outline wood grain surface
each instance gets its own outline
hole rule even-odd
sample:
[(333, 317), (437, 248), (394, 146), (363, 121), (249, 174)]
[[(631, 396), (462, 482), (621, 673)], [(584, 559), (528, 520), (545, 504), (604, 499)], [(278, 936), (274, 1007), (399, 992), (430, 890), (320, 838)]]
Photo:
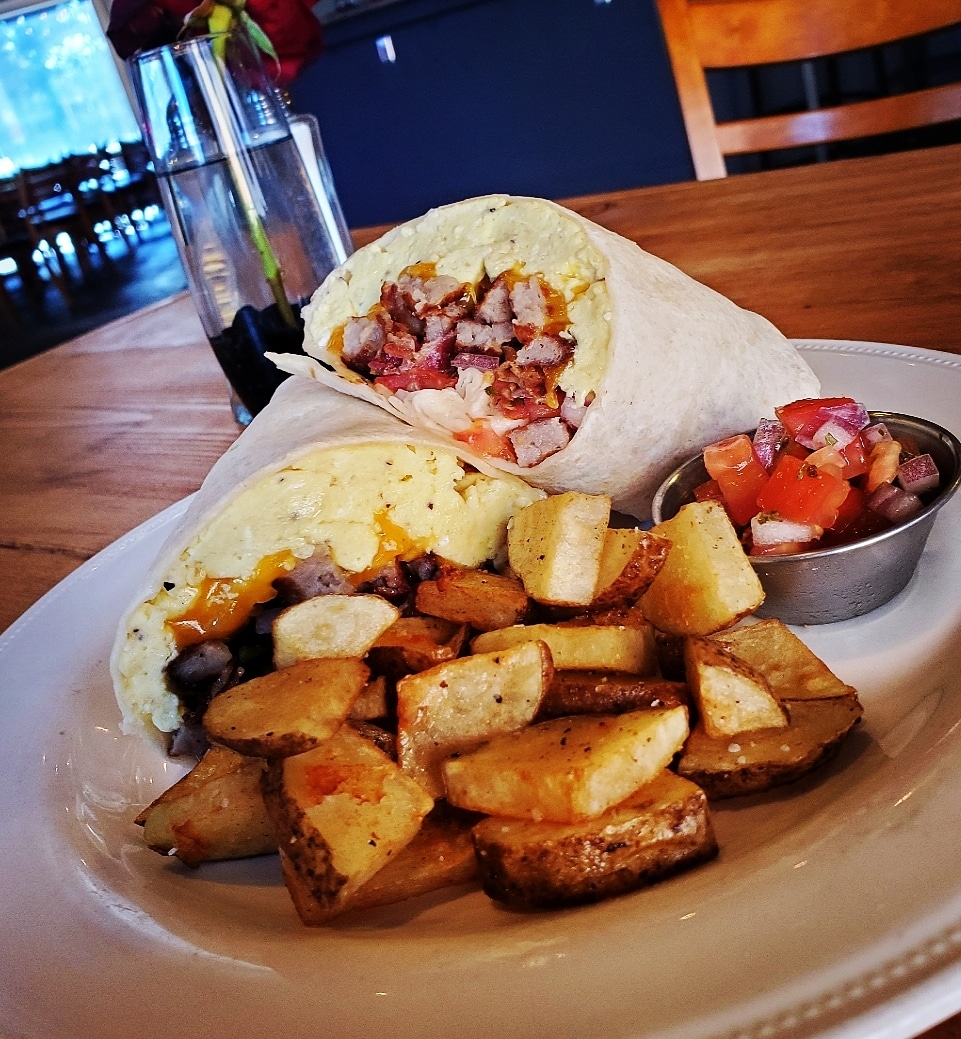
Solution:
[[(961, 353), (961, 145), (926, 151), (581, 198), (570, 203), (594, 220), (633, 239), (743, 305), (766, 315), (790, 336), (869, 340), (914, 345)], [(41, 595), (97, 551), (154, 514), (195, 490), (214, 461), (239, 434), (228, 405), (227, 390), (188, 296), (180, 295), (0, 372), (0, 631), (15, 621)], [(926, 1039), (961, 1039), (961, 1015), (926, 1033)], [(370, 241), (382, 228), (356, 232), (357, 245)]]

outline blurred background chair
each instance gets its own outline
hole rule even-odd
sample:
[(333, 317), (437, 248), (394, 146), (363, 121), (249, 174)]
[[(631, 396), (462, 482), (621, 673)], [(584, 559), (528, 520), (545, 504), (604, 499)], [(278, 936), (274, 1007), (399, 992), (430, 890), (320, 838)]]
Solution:
[(128, 236), (135, 235), (135, 231), (119, 200), (114, 164), (115, 160), (103, 147), (95, 150), (69, 156), (65, 160), (71, 175), (69, 191), (82, 205), (98, 237), (105, 235), (118, 237), (127, 249), (132, 248)]
[(117, 180), (118, 207), (133, 221), (135, 228), (141, 227), (145, 221), (149, 223), (155, 213), (163, 207), (156, 176), (147, 146), (142, 140), (120, 141), (119, 166)]
[(68, 280), (70, 273), (67, 255), (73, 253), (82, 274), (90, 273), (90, 252), (97, 249), (103, 262), (110, 263), (110, 258), (104, 243), (96, 232), (94, 224), (74, 183), (74, 176), (67, 161), (49, 163), (42, 167), (21, 169), (18, 174), (25, 225), (37, 251), (45, 258), (51, 278), (65, 297), (69, 298)]
[(12, 297), (6, 286), (7, 277), (18, 276), (31, 306), (40, 309), (43, 300), (44, 282), (34, 260), (35, 246), (24, 220), (19, 182), (17, 177), (0, 178), (0, 260), (4, 273), (0, 275), (4, 310), (11, 318), (18, 315)]
[[(675, 79), (697, 179), (706, 180), (728, 175), (726, 157), (768, 152), (893, 133), (961, 119), (961, 83), (943, 84), (886, 96), (821, 107), (812, 60), (880, 46), (961, 24), (961, 0), (656, 0)], [(785, 62), (799, 62), (804, 84), (805, 109), (719, 122), (708, 84), (707, 70), (734, 69), (772, 65)]]

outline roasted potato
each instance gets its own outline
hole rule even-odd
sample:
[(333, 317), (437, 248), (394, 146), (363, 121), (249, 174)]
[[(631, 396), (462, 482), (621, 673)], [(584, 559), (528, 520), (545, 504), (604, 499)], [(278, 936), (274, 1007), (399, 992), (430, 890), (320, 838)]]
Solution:
[(346, 725), (338, 733), (311, 751), (271, 762), (262, 776), (262, 793), (280, 854), (285, 882), (302, 921), (310, 925), (321, 924), (349, 908), (354, 894), (413, 839), (434, 802), (420, 785), (372, 743)]
[(688, 637), (685, 641), (685, 661), (687, 680), (699, 711), (700, 723), (710, 737), (719, 739), (751, 730), (787, 727), (788, 719), (763, 675), (726, 650), (724, 644), (704, 637)]
[(724, 509), (715, 502), (705, 501), (684, 505), (677, 515), (655, 527), (653, 532), (670, 540), (672, 547), (662, 567), (640, 601), (645, 615), (655, 627), (670, 634), (704, 635), (723, 630), (757, 609), (763, 601), (764, 593), (759, 579)]
[(678, 763), (678, 773), (702, 787), (709, 799), (714, 800), (761, 792), (792, 782), (810, 773), (833, 755), (861, 717), (862, 708), (855, 694), (834, 697), (781, 702), (789, 718), (788, 727), (747, 732), (733, 737), (711, 738), (699, 724), (691, 731)]
[(164, 855), (173, 855), (188, 866), (195, 867), (203, 862), (252, 856), (275, 852), (277, 844), (262, 798), (260, 784), (265, 764), (262, 760), (243, 756), (225, 747), (210, 748), (194, 768), (138, 815), (136, 822), (144, 828), (144, 840), (150, 848)]
[(402, 679), (397, 684), (398, 758), (405, 771), (416, 778), (433, 797), (441, 797), (444, 791), (440, 768), (442, 760), (451, 754), (464, 752), (495, 736), (522, 728), (532, 720), (553, 677), (553, 667), (549, 650), (542, 641), (526, 641), (500, 650), (460, 658)]
[(459, 656), (466, 644), (468, 629), (466, 625), (434, 617), (411, 616), (398, 618), (376, 641), (369, 651), (367, 658), (372, 668), (392, 681), (411, 673), (419, 672)]
[(631, 891), (708, 860), (717, 854), (717, 844), (703, 791), (670, 771), (662, 771), (628, 798), (597, 817), (579, 823), (567, 824), (489, 817), (475, 825), (473, 835), (483, 888), (490, 897), (517, 907), (531, 909), (557, 908), (593, 901)]
[(618, 713), (652, 707), (670, 707), (690, 704), (690, 694), (686, 683), (624, 673), (589, 670), (557, 670), (541, 704), (535, 720), (542, 721), (548, 718), (587, 713)]
[(471, 644), (474, 653), (495, 652), (525, 641), (540, 640), (549, 646), (556, 669), (595, 670), (625, 672), (641, 675), (655, 674), (657, 666), (653, 631), (650, 626), (521, 624), (475, 636)]
[(443, 775), (448, 802), (463, 808), (492, 815), (567, 823), (594, 817), (620, 802), (663, 770), (682, 746), (688, 731), (687, 708), (681, 707), (642, 710), (619, 715), (586, 715), (552, 719), (495, 739), (473, 751), (443, 762)]
[(281, 669), (299, 660), (327, 657), (342, 658), (363, 657), (378, 638), (401, 614), (397, 608), (378, 595), (347, 595), (335, 594), (318, 596), (289, 607), (278, 615), (272, 626), (275, 668)]
[(763, 675), (778, 700), (790, 700), (841, 696), (855, 693), (854, 688), (840, 680), (813, 652), (804, 642), (779, 620), (771, 618), (716, 634), (712, 638), (723, 646), (733, 655)]
[(416, 836), (351, 897), (348, 908), (353, 911), (391, 904), (446, 887), (474, 882), (478, 877), (478, 867), (471, 831), (478, 818), (475, 814), (463, 812), (440, 802), (425, 818)]
[(387, 681), (384, 675), (378, 675), (367, 682), (353, 703), (347, 717), (355, 721), (376, 721), (380, 719), (386, 719), (392, 712)]
[(415, 608), (421, 613), (468, 625), (479, 631), (486, 631), (519, 623), (527, 615), (530, 601), (521, 583), (510, 576), (477, 570), (458, 569), (442, 572), (435, 580), (425, 581), (418, 585), (415, 596)]
[(566, 492), (537, 501), (516, 512), (508, 526), (508, 557), (511, 570), (519, 577), (528, 595), (540, 602), (559, 605), (588, 605), (594, 599), (611, 508), (610, 498), (600, 495), (589, 495), (578, 492)]
[(665, 562), (671, 546), (667, 539), (651, 532), (637, 529), (621, 528), (607, 530), (604, 539), (594, 597), (591, 604), (592, 610), (632, 604), (645, 592)]
[(203, 725), (211, 741), (224, 745), (242, 754), (268, 758), (289, 756), (311, 749), (334, 734), (343, 723), (368, 679), (370, 669), (359, 659), (318, 658), (298, 661), (290, 666), (227, 689), (211, 701), (203, 717)]

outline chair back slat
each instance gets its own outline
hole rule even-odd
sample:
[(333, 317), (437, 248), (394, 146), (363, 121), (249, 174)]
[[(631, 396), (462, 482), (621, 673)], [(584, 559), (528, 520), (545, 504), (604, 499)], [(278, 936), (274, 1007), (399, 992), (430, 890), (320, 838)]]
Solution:
[(888, 44), (961, 24), (961, 0), (661, 0), (657, 2), (697, 178), (703, 180), (727, 176), (726, 156), (849, 140), (930, 126), (961, 119), (961, 82), (819, 109), (717, 123), (705, 70), (755, 67), (789, 61), (806, 61)]

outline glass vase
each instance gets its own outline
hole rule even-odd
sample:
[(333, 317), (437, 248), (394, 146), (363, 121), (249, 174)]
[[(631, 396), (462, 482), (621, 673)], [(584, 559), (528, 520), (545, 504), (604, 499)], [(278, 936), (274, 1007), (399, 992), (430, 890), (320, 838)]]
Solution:
[(287, 113), (251, 39), (242, 31), (192, 38), (134, 56), (129, 62), (143, 122), (144, 138), (150, 148), (163, 200), (194, 302), (209, 341), (229, 383), (235, 418), (243, 424), (262, 409), (285, 376), (264, 355), (266, 351), (295, 352), (302, 350), (303, 326), (300, 309), (327, 274), (350, 253), (352, 247), (323, 151), (319, 153), (320, 176), (305, 163), (305, 155), (294, 136)]

